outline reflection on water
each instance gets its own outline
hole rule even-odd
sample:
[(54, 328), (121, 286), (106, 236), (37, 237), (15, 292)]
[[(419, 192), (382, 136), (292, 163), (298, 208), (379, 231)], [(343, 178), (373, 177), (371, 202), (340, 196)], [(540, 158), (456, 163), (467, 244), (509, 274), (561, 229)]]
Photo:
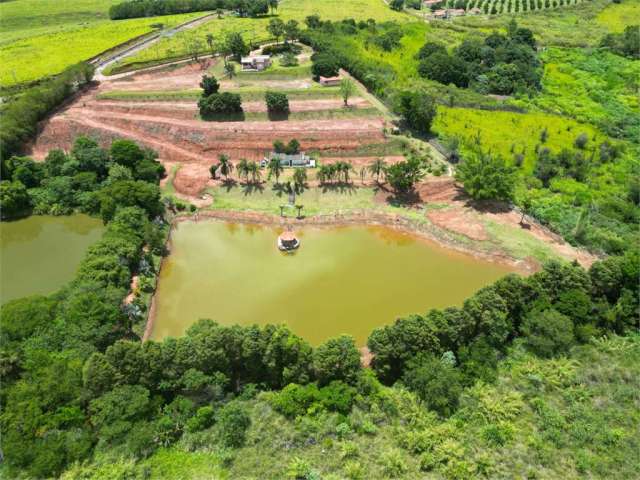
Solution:
[(282, 229), (266, 226), (251, 229), (217, 221), (181, 222), (173, 235), (172, 254), (166, 259), (160, 278), (157, 299), (157, 316), (152, 337), (179, 336), (199, 318), (210, 318), (223, 324), (286, 323), (293, 331), (315, 344), (342, 333), (352, 334), (362, 345), (373, 328), (394, 321), (398, 316), (425, 312), (430, 308), (458, 305), (478, 289), (509, 273), (505, 267), (453, 252), (407, 234), (383, 227), (304, 228), (295, 231), (301, 239), (301, 246), (294, 255), (283, 255), (276, 247), (276, 239)]
[(82, 215), (56, 217), (50, 216), (33, 216), (20, 220), (0, 223), (0, 301), (3, 303), (9, 300), (33, 294), (49, 294), (58, 289), (73, 278), (77, 267), (83, 257), (87, 247), (99, 239), (103, 231), (101, 220)]

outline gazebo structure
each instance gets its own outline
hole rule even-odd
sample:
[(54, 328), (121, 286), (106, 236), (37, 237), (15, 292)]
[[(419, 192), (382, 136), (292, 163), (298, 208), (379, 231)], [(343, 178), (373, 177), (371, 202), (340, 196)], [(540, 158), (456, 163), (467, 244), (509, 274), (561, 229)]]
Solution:
[(278, 248), (282, 251), (291, 251), (296, 249), (300, 246), (300, 242), (293, 232), (287, 230), (281, 234), (278, 238), (277, 242)]

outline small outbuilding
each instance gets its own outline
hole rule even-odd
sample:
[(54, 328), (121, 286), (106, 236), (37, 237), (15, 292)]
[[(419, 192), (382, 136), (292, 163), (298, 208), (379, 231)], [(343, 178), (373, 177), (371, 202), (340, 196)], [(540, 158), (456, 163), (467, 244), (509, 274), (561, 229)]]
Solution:
[(310, 157), (303, 152), (295, 154), (291, 154), (271, 152), (267, 157), (266, 155), (260, 163), (262, 167), (266, 167), (271, 160), (275, 158), (279, 160), (281, 166), (286, 167), (303, 167), (314, 168), (316, 164), (315, 160)]
[(269, 67), (272, 64), (270, 55), (253, 55), (255, 56), (242, 57), (241, 61), (242, 71), (262, 71)]
[(326, 77), (320, 76), (319, 79), (319, 83), (324, 86), (335, 86), (339, 85), (342, 79), (340, 75), (332, 77)]

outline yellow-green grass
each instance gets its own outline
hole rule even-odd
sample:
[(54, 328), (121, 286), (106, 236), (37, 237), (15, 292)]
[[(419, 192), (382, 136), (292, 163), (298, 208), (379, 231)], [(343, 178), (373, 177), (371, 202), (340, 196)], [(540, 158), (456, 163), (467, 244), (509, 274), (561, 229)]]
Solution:
[[(243, 101), (255, 101), (264, 100), (265, 94), (267, 90), (280, 92), (286, 94), (289, 100), (304, 100), (340, 98), (340, 93), (338, 87), (324, 87), (301, 89), (287, 89), (273, 88), (273, 89), (240, 87), (228, 90), (240, 94)], [(197, 101), (202, 94), (202, 90), (198, 89), (192, 90), (150, 91), (121, 91), (115, 90), (102, 93), (97, 96), (98, 99), (103, 100), (144, 101), (161, 101), (192, 100)]]
[(107, 11), (116, 0), (85, 0), (71, 1), (49, 0), (15, 0), (0, 3), (0, 66), (0, 85), (5, 87), (19, 83), (28, 82), (59, 73), (67, 67), (78, 62), (92, 58), (107, 50), (136, 37), (152, 32), (154, 24), (163, 24), (165, 28), (179, 24), (204, 14), (196, 13), (116, 21), (109, 21)]
[(640, 23), (640, 1), (636, 0), (627, 0), (617, 4), (612, 3), (599, 13), (596, 19), (598, 23), (606, 27), (610, 32), (622, 32), (627, 26)]
[[(382, 114), (376, 108), (370, 107), (365, 107), (359, 108), (353, 107), (341, 108), (312, 110), (308, 111), (292, 112), (286, 116), (273, 121), (282, 121), (286, 120), (293, 121), (327, 120), (353, 119), (378, 117)], [(269, 114), (266, 112), (245, 112), (240, 114), (222, 115), (211, 118), (210, 121), (226, 122), (227, 121), (269, 121)]]
[(531, 99), (522, 99), (515, 102), (525, 107), (534, 104), (546, 111), (570, 116), (579, 121), (595, 125), (604, 132), (632, 140), (640, 138), (640, 107), (638, 103), (637, 89), (640, 76), (640, 63), (603, 50), (594, 50), (549, 48), (541, 56), (544, 63), (543, 91)]
[[(502, 156), (508, 161), (513, 161), (515, 154), (524, 154), (523, 169), (527, 172), (531, 172), (535, 162), (536, 146), (546, 147), (553, 151), (572, 147), (577, 136), (583, 133), (587, 134), (592, 143), (603, 141), (606, 137), (591, 126), (561, 116), (537, 112), (521, 113), (460, 108), (452, 108), (440, 106), (432, 130), (440, 136), (447, 138), (458, 137), (463, 143), (463, 149), (479, 148)], [(541, 143), (541, 134), (546, 127), (548, 136), (545, 142)]]
[[(196, 37), (204, 41), (207, 34), (212, 34), (216, 39), (220, 39), (228, 32), (240, 32), (246, 40), (256, 43), (268, 40), (273, 37), (265, 30), (271, 18), (240, 18), (228, 15), (220, 19), (214, 19), (188, 32), (182, 32), (170, 38), (163, 40), (153, 47), (142, 51), (125, 59), (118, 65), (114, 67), (114, 71), (130, 65), (140, 65), (148, 62), (152, 63), (167, 58), (178, 58), (186, 55), (186, 40), (191, 37)], [(322, 1), (308, 0), (281, 0), (276, 16), (286, 22), (292, 19), (297, 21), (303, 26), (304, 19), (310, 15), (316, 14), (325, 20), (340, 20), (346, 18), (365, 19), (372, 18), (377, 21), (394, 21), (405, 22), (412, 18), (402, 13), (393, 11), (381, 0), (326, 0)]]

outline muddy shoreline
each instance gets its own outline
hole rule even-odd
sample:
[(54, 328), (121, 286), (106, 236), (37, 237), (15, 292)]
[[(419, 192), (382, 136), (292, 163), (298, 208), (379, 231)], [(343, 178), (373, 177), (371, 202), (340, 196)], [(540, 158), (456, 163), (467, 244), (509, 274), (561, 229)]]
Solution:
[[(518, 260), (502, 252), (483, 252), (463, 244), (437, 227), (425, 223), (414, 221), (402, 216), (376, 212), (366, 211), (344, 214), (320, 215), (300, 218), (279, 216), (256, 212), (250, 212), (219, 210), (198, 211), (194, 214), (179, 214), (170, 221), (170, 231), (166, 242), (167, 250), (171, 250), (172, 234), (178, 224), (186, 221), (197, 222), (203, 220), (214, 220), (241, 223), (251, 223), (285, 228), (310, 226), (323, 227), (356, 226), (382, 226), (416, 236), (440, 247), (452, 250), (479, 259), (504, 265), (523, 275), (529, 275), (539, 270), (540, 264), (533, 259), (523, 260)], [(142, 341), (148, 340), (152, 333), (157, 311), (156, 291), (152, 297)], [(156, 287), (166, 258), (161, 261), (156, 280)]]

